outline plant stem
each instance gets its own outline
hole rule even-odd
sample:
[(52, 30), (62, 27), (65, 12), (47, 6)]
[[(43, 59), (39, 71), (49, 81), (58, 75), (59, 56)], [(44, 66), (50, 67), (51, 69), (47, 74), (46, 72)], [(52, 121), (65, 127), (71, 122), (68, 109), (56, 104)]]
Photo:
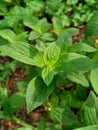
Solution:
[(11, 120), (18, 124), (22, 125), (22, 126), (30, 128), (35, 129), (34, 127), (23, 121), (14, 116), (10, 119), (13, 119)]

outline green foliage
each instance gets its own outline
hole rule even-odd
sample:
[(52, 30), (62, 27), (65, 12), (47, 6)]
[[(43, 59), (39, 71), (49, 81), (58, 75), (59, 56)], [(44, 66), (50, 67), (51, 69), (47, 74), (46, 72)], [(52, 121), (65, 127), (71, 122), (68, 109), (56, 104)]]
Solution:
[[(1, 0), (0, 7), (0, 119), (9, 119), (23, 126), (16, 130), (70, 130), (74, 129), (77, 130), (86, 130), (90, 129), (94, 130), (98, 129), (98, 91), (97, 86), (98, 77), (97, 79), (98, 69), (98, 43), (97, 39), (98, 35), (98, 26), (97, 28), (98, 20), (98, 11), (96, 11), (98, 8), (98, 2), (95, 0), (89, 1), (91, 0), (78, 1), (80, 0), (46, 0), (48, 1), (40, 0), (22, 0)], [(25, 122), (18, 119), (15, 115), (25, 104), (28, 113), (32, 111), (37, 108), (42, 106), (51, 120), (50, 125), (47, 125), (47, 120), (41, 119), (37, 127), (33, 127)], [(21, 72), (18, 68), (22, 68), (25, 72), (23, 73), (28, 77), (23, 80), (16, 83), (18, 91), (12, 94), (7, 90), (9, 78), (11, 76), (18, 71)], [(73, 36), (79, 33), (79, 29), (74, 27), (84, 23), (88, 22), (85, 31), (84, 37), (78, 42), (73, 43)], [(72, 28), (65, 28), (70, 26), (71, 24)], [(6, 62), (6, 57), (10, 58)], [(5, 60), (2, 62), (2, 56)]]
[(94, 13), (92, 17), (89, 21), (86, 27), (86, 36), (89, 37), (94, 36), (98, 36), (98, 27), (97, 29), (98, 21), (98, 16), (97, 18), (98, 14), (98, 11), (94, 12)]
[(74, 124), (75, 126), (78, 122), (78, 121), (73, 113), (71, 112), (69, 108), (65, 108), (58, 106), (55, 107), (51, 110), (50, 115), (54, 122), (59, 122), (60, 124), (67, 125), (73, 125)]
[(26, 95), (26, 100), (27, 108), (27, 112), (29, 112), (33, 110), (37, 107), (43, 104), (48, 97), (53, 91), (55, 87), (54, 85), (51, 85), (47, 87), (43, 82), (42, 79), (41, 79), (37, 77), (33, 78), (35, 79), (32, 79), (28, 85)]
[(24, 106), (25, 102), (25, 95), (21, 93), (17, 92), (18, 93), (13, 94), (9, 99), (10, 104), (13, 104), (12, 108), (12, 112), (16, 112), (17, 111)]
[(59, 21), (61, 20), (55, 17), (54, 16), (52, 20), (53, 22), (53, 27), (54, 31), (58, 36), (63, 30), (63, 25), (61, 21)]
[(75, 129), (76, 130), (97, 130), (98, 129), (98, 125), (91, 125), (93, 126), (89, 126), (81, 128)]
[(72, 52), (93, 52), (97, 51), (94, 47), (87, 45), (89, 44), (81, 43), (75, 43), (77, 44), (73, 44), (70, 48), (69, 46), (69, 51)]
[(98, 94), (98, 90), (97, 81), (98, 81), (97, 78), (97, 73), (98, 75), (97, 71), (98, 73), (98, 68), (97, 68), (93, 70), (92, 69), (90, 76), (92, 86), (95, 92)]
[[(24, 63), (25, 63), (38, 66), (41, 67), (43, 65), (42, 54), (33, 46), (27, 43), (21, 42), (23, 43), (18, 44), (8, 43), (6, 45), (2, 45), (0, 48), (2, 54), (3, 51), (4, 55), (5, 55), (9, 56), (15, 59)], [(33, 60), (32, 58), (33, 56)]]
[(67, 76), (67, 78), (74, 82), (75, 82), (82, 85), (82, 86), (89, 87), (89, 83), (86, 78), (82, 73), (69, 73)]
[(44, 130), (46, 128), (46, 124), (45, 119), (41, 119), (41, 121), (40, 121), (37, 129), (40, 130)]
[[(84, 115), (85, 123), (88, 125), (92, 125), (93, 126), (92, 127), (87, 127), (88, 130), (88, 128), (97, 129), (97, 127), (96, 123), (97, 125), (98, 121), (98, 97), (96, 97), (96, 95), (92, 92), (91, 92), (85, 103), (83, 110), (84, 111)], [(80, 130), (83, 129), (82, 127)], [(96, 125), (96, 126), (94, 126), (93, 125)]]
[(85, 127), (74, 129), (75, 130), (97, 130), (98, 129), (98, 125), (92, 125), (90, 126), (90, 125)]
[(44, 68), (42, 72), (42, 77), (44, 81), (47, 86), (51, 83), (54, 77), (54, 72), (51, 68), (47, 67), (48, 68)]
[(14, 112), (15, 112), (24, 106), (25, 102), (25, 96), (21, 93), (17, 93), (13, 94), (9, 99), (8, 97), (7, 90), (4, 88), (0, 87), (0, 97), (1, 95), (0, 100), (1, 100), (0, 103), (0, 107), (4, 109), (3, 112), (4, 119), (5, 118), (11, 118), (12, 117)]
[(45, 65), (50, 66), (52, 69), (54, 65), (57, 61), (58, 61), (60, 53), (60, 48), (55, 44), (50, 44), (46, 49), (44, 53), (44, 58), (43, 56)]

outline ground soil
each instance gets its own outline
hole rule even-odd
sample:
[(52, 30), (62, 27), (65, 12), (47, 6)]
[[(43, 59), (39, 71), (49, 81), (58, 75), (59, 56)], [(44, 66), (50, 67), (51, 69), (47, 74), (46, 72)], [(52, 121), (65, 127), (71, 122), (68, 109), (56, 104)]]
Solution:
[[(36, 109), (28, 114), (27, 114), (25, 105), (23, 108), (16, 113), (15, 114), (19, 119), (23, 120), (28, 123), (32, 125), (37, 126), (38, 124), (38, 123), (43, 116), (46, 119), (48, 123), (51, 123), (51, 121), (47, 115), (47, 114), (43, 107), (40, 107)], [(6, 86), (8, 90), (9, 94), (10, 95), (11, 95), (16, 92), (18, 91), (16, 84), (19, 80), (20, 81), (24, 80), (27, 76), (25, 73), (25, 69), (18, 67), (17, 67), (16, 71), (12, 75), (8, 76), (6, 82), (4, 86)], [(19, 127), (21, 127), (17, 124), (16, 124), (13, 122), (9, 120), (1, 120), (0, 123), (0, 130), (14, 130)], [(79, 41), (83, 36), (84, 38), (85, 26), (86, 25), (82, 25), (80, 26), (79, 27), (79, 31), (80, 29), (79, 33), (75, 34), (73, 37), (73, 43), (78, 42), (79, 42)], [(13, 59), (8, 58), (4, 58), (0, 57), (0, 64), (4, 64), (6, 61), (10, 61)]]

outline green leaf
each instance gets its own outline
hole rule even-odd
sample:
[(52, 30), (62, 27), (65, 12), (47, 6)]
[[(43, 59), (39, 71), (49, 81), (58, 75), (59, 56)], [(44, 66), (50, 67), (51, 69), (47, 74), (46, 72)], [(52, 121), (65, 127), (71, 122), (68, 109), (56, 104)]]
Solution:
[(97, 61), (98, 61), (98, 49), (97, 51), (93, 53), (93, 59)]
[(46, 122), (44, 118), (42, 118), (39, 123), (38, 126), (37, 130), (45, 130), (46, 126)]
[(68, 48), (69, 52), (83, 52), (81, 51), (88, 52), (95, 52), (97, 50), (95, 48), (87, 44), (83, 43), (76, 43), (78, 44), (74, 44)]
[(39, 40), (37, 40), (36, 48), (40, 51), (44, 53), (45, 50), (47, 46), (45, 43)]
[(67, 5), (69, 6), (70, 5), (74, 5), (78, 3), (78, 0), (67, 0)]
[(4, 0), (5, 2), (10, 3), (13, 1), (11, 0)]
[(43, 9), (45, 4), (43, 1), (28, 1), (30, 2), (26, 2), (28, 7), (34, 12), (36, 13), (37, 12)]
[(0, 100), (5, 100), (3, 99), (8, 98), (8, 96), (7, 89), (4, 88), (0, 86)]
[(12, 72), (16, 72), (15, 71), (17, 67), (17, 64), (20, 63), (15, 60), (14, 60), (10, 63), (8, 64), (10, 65), (5, 65), (9, 67), (7, 68), (10, 68)]
[(36, 32), (32, 31), (31, 31), (29, 35), (29, 40), (34, 40), (40, 37), (40, 34)]
[(52, 81), (54, 76), (54, 72), (51, 68), (47, 67), (43, 69), (42, 73), (42, 77), (46, 85), (49, 86)]
[(87, 99), (87, 94), (88, 88), (85, 87), (85, 88), (80, 85), (77, 85), (76, 89), (76, 93), (79, 100), (81, 101), (82, 99), (82, 101)]
[(93, 126), (88, 126), (80, 128), (74, 129), (75, 130), (98, 130), (98, 125), (91, 125)]
[(46, 49), (44, 53), (44, 60), (45, 64), (51, 66), (52, 68), (54, 64), (58, 61), (60, 53), (60, 49), (54, 42), (53, 44), (49, 44), (49, 45)]
[(24, 106), (25, 102), (25, 96), (21, 93), (18, 92), (14, 94), (9, 98), (10, 105), (11, 104), (12, 104), (11, 108), (12, 106), (12, 112), (15, 112)]
[(4, 109), (3, 111), (5, 116), (7, 116), (12, 117), (13, 113), (12, 111), (12, 107), (10, 103), (8, 98), (5, 98), (2, 104), (2, 105)]
[(20, 34), (16, 35), (12, 30), (8, 29), (3, 29), (1, 30), (0, 31), (0, 36), (5, 39), (12, 43), (26, 42), (27, 34), (27, 32), (18, 33)]
[(7, 13), (8, 10), (7, 9), (6, 3), (3, 1), (1, 1), (0, 6), (0, 16), (4, 15), (3, 16)]
[(0, 65), (0, 72), (2, 69), (3, 71), (5, 67), (2, 65)]
[(84, 119), (86, 124), (89, 125), (93, 125), (98, 124), (98, 99), (94, 93), (92, 92), (90, 92), (90, 94), (85, 103), (84, 107), (83, 111), (84, 109)]
[(6, 18), (2, 20), (0, 20), (0, 29), (8, 28), (9, 26), (7, 19)]
[(36, 30), (34, 30), (40, 34), (44, 33), (48, 31), (49, 31), (50, 27), (51, 29), (51, 24), (48, 23), (46, 19), (47, 18), (42, 18), (44, 19), (39, 20), (36, 26)]
[(78, 83), (85, 87), (89, 87), (89, 83), (85, 76), (84, 75), (84, 74), (77, 72), (78, 73), (72, 72), (74, 73), (69, 73), (67, 76), (67, 78), (74, 82)]
[(20, 92), (25, 93), (26, 89), (28, 83), (25, 81), (20, 81), (16, 82), (17, 87)]
[(33, 22), (29, 21), (24, 21), (24, 24), (29, 27), (33, 29), (36, 33), (41, 34), (45, 33), (45, 32), (49, 31), (50, 27), (51, 29), (51, 24), (48, 23), (46, 19), (47, 18), (42, 18), (44, 19), (37, 20), (35, 19), (31, 21)]
[(48, 97), (53, 91), (55, 86), (52, 84), (50, 86), (46, 86), (43, 82), (43, 80), (37, 77), (33, 79), (32, 79), (28, 85), (26, 95), (26, 100), (27, 108), (27, 112), (29, 112), (33, 110), (39, 106), (43, 104)]
[(5, 17), (7, 21), (10, 26), (10, 27), (14, 27), (14, 28), (18, 26), (19, 22), (23, 20), (23, 16), (24, 8), (21, 6), (16, 6), (18, 5), (15, 6), (12, 8), (10, 10), (6, 17)]
[(57, 106), (51, 109), (53, 110), (50, 111), (51, 119), (52, 117), (53, 121), (58, 122), (65, 125), (76, 125), (78, 122), (77, 118), (75, 116), (68, 107), (64, 108), (59, 106)]
[(55, 66), (55, 70), (59, 71), (63, 71), (61, 70), (68, 72), (70, 72), (77, 71), (75, 72), (80, 71), (87, 71), (97, 68), (98, 66), (97, 62), (92, 60), (93, 59), (90, 59), (86, 57), (87, 58), (78, 58), (70, 61), (65, 64), (65, 63), (60, 65), (60, 64), (59, 62), (58, 66)]
[(46, 128), (45, 130), (62, 130), (62, 125), (60, 124), (55, 124), (55, 123), (51, 125)]
[(80, 108), (81, 106), (81, 101), (80, 101), (78, 96), (77, 96), (73, 93), (72, 93), (69, 98), (69, 105), (74, 108)]
[(44, 33), (41, 35), (41, 39), (47, 41), (54, 41), (55, 39), (53, 36), (53, 34), (46, 32), (47, 33)]
[(4, 30), (0, 30), (0, 36), (5, 39), (9, 41), (9, 42), (13, 42), (13, 39), (16, 35), (12, 30), (8, 29), (2, 29)]
[(55, 70), (58, 71), (64, 71), (68, 72), (79, 71), (86, 71), (94, 69), (97, 67), (98, 67), (98, 66), (97, 62), (91, 59), (90, 59), (87, 57), (83, 55), (75, 53), (68, 53), (68, 54), (62, 57), (60, 57), (58, 61), (55, 65)]
[(54, 92), (50, 97), (50, 99), (49, 99), (52, 106), (54, 107), (58, 105), (59, 103), (59, 96)]
[(34, 46), (27, 43), (23, 43), (17, 44), (7, 43), (9, 44), (4, 45), (3, 44), (0, 48), (1, 53), (5, 53), (5, 55), (15, 59), (16, 60), (20, 61), (24, 63), (40, 67), (42, 67), (43, 62), (42, 53), (39, 52)]
[(26, 37), (27, 39), (27, 32), (21, 32), (23, 33), (19, 33), (18, 36), (17, 34), (15, 38), (13, 38), (14, 42), (17, 43), (22, 42), (26, 42), (27, 41)]
[(63, 25), (60, 19), (56, 17), (53, 17), (52, 22), (53, 20), (53, 28), (55, 33), (59, 35), (63, 30)]
[(90, 59), (86, 56), (78, 53), (68, 53), (66, 58), (66, 62), (67, 62), (81, 58), (86, 58)]
[(95, 92), (98, 94), (98, 81), (97, 83), (98, 79), (98, 68), (94, 69), (93, 69), (90, 74), (90, 78), (92, 86)]
[(65, 45), (67, 47), (68, 47), (72, 45), (72, 35), (76, 34), (78, 31), (78, 29), (74, 28), (70, 28), (72, 29), (67, 29), (59, 35), (57, 40), (56, 43), (56, 45), (57, 43), (59, 47), (60, 45), (61, 50), (64, 50)]
[(98, 66), (97, 62), (93, 61), (92, 59), (86, 58), (78, 58), (80, 59), (76, 59), (71, 61), (66, 64), (65, 63), (65, 68), (63, 65), (64, 68), (63, 69), (67, 71), (88, 71), (93, 69), (97, 67)]
[[(65, 27), (69, 27), (70, 25), (70, 20), (69, 16), (68, 16), (64, 14), (62, 14), (61, 18), (63, 26)], [(69, 7), (67, 8), (66, 6), (66, 12), (72, 9), (73, 8)], [(64, 3), (63, 5), (65, 6)], [(68, 9), (68, 10), (67, 11), (67, 9)]]
[[(38, 17), (34, 16), (32, 18), (32, 10), (29, 8), (25, 8), (24, 13), (23, 24), (28, 27), (32, 29), (37, 29), (35, 27), (38, 22)], [(30, 4), (30, 1), (29, 2)]]
[(98, 36), (98, 11), (95, 11), (93, 15), (87, 24), (86, 29), (86, 35), (85, 33), (86, 37), (94, 36)]
[(80, 54), (74, 53), (66, 53), (62, 55), (61, 54), (58, 61), (55, 65), (55, 69), (59, 71), (61, 71), (66, 64), (67, 63), (73, 60), (75, 60), (81, 58), (86, 58), (86, 56)]
[(49, 7), (47, 7), (53, 10), (53, 11), (57, 10), (60, 5), (61, 7), (61, 0), (54, 0), (56, 1), (52, 0), (48, 0), (47, 3)]
[(5, 115), (3, 111), (2, 113), (0, 110), (0, 120), (7, 119), (9, 117)]
[(79, 31), (79, 29), (75, 28), (69, 28), (65, 30), (65, 31), (71, 35), (71, 36), (78, 33)]

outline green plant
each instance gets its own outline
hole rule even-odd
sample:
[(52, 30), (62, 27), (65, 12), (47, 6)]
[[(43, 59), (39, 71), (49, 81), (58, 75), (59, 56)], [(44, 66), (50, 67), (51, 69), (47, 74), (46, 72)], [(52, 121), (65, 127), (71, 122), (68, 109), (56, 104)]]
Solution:
[[(72, 1), (68, 0), (65, 2), (61, 0), (48, 0), (44, 3), (42, 0), (38, 1), (34, 1), (24, 0), (25, 1), (17, 0), (12, 1), (10, 0), (2, 0), (0, 7), (1, 12), (0, 14), (1, 18), (0, 23), (0, 55), (4, 57), (8, 56), (15, 60), (10, 63), (6, 63), (5, 68), (1, 64), (1, 69), (2, 73), (6, 73), (6, 66), (10, 73), (9, 67), (14, 73), (17, 65), (17, 61), (27, 64), (25, 68), (28, 75), (28, 79), (23, 82), (17, 83), (19, 91), (11, 96), (9, 96), (7, 91), (4, 87), (0, 87), (0, 119), (10, 119), (22, 125), (24, 127), (17, 130), (57, 130), (74, 129), (79, 130), (92, 129), (97, 129), (98, 115), (97, 111), (98, 107), (97, 103), (98, 97), (96, 96), (98, 93), (97, 82), (98, 60), (98, 55), (97, 40), (98, 30), (97, 26), (98, 22), (98, 11), (95, 12), (90, 20), (87, 24), (85, 32), (85, 37), (80, 40), (80, 42), (73, 44), (72, 40), (72, 36), (80, 31), (76, 28), (65, 28), (65, 26), (69, 26), (71, 22), (78, 26), (79, 21), (86, 22), (85, 19), (81, 19), (81, 14), (85, 14), (86, 9), (88, 9), (87, 14), (89, 18), (91, 10), (89, 9), (96, 4), (96, 1), (91, 2), (94, 4), (89, 3), (89, 1), (80, 2), (77, 0)], [(16, 118), (14, 115), (15, 112), (25, 105), (26, 101), (27, 111), (28, 113), (40, 106), (43, 106), (48, 115), (51, 119), (53, 123), (47, 126), (47, 122), (43, 118), (39, 123), (37, 128), (36, 128)], [(71, 13), (70, 18), (71, 16), (72, 22), (65, 13)], [(70, 12), (74, 9), (73, 13)], [(48, 17), (44, 17), (47, 15), (48, 13)], [(82, 17), (87, 17), (86, 15)], [(79, 5), (77, 8), (77, 4)], [(33, 9), (33, 5), (35, 5)], [(26, 88), (22, 87), (26, 86)]]

